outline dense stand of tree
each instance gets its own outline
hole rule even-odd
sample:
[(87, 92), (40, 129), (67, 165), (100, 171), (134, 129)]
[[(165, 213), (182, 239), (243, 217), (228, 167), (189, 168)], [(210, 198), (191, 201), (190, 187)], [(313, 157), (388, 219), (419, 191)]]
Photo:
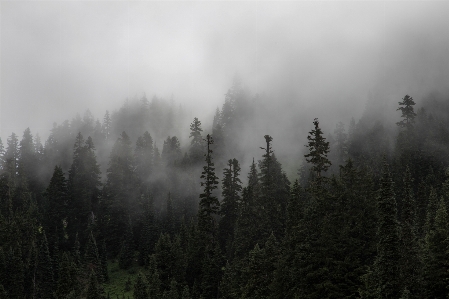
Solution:
[[(449, 109), (435, 101), (425, 101), (417, 112), (413, 98), (407, 95), (400, 103), (396, 134), (390, 134), (386, 124), (352, 120), (346, 133), (344, 124), (339, 121), (334, 132), (325, 137), (318, 119), (313, 120), (302, 159), (304, 163), (296, 178), (289, 178), (275, 154), (276, 136), (260, 136), (259, 160), (253, 160), (245, 179), (239, 161), (243, 156), (239, 142), (239, 130), (251, 113), (251, 101), (237, 78), (226, 95), (222, 109), (217, 109), (211, 130), (204, 129), (196, 116), (190, 124), (190, 145), (182, 146), (177, 135), (189, 130), (180, 126), (185, 116), (183, 110), (154, 97), (150, 103), (144, 95), (140, 100), (127, 101), (121, 109), (111, 114), (107, 110), (102, 123), (89, 113), (54, 126), (45, 145), (26, 128), (21, 141), (13, 132), (4, 145), (0, 139), (0, 298), (107, 298), (103, 286), (109, 279), (107, 264), (115, 260), (123, 270), (137, 265), (141, 269), (131, 287), (135, 298), (447, 298), (449, 291)], [(164, 140), (160, 151), (155, 140)]]

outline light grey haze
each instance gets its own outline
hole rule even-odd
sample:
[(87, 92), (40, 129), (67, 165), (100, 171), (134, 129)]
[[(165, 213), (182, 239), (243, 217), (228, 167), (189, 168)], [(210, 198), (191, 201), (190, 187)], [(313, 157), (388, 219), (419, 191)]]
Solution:
[(0, 1), (1, 47), (0, 135), (4, 143), (12, 131), (20, 137), (27, 126), (46, 139), (53, 122), (60, 123), (89, 108), (96, 118), (102, 118), (106, 110), (118, 108), (126, 98), (146, 93), (150, 100), (153, 95), (174, 99), (177, 103), (187, 103), (191, 110), (202, 109), (193, 116), (209, 120), (216, 107), (221, 106), (234, 74), (238, 72), (252, 93), (264, 93), (276, 103), (272, 106), (282, 128), (284, 115), (310, 118), (309, 123), (317, 116), (332, 129), (338, 121), (348, 122), (351, 116), (360, 117), (370, 96), (375, 101), (385, 101), (394, 108), (406, 92), (418, 101), (431, 91), (449, 95), (449, 2), (376, 2), (355, 1), (339, 2), (188, 2), (78, 1)]

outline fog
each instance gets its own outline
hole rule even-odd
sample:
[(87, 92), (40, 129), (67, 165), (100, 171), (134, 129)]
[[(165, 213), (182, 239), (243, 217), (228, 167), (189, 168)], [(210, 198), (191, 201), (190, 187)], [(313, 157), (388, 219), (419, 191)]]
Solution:
[[(145, 93), (149, 99), (154, 96), (170, 99), (186, 108), (191, 118), (198, 117), (208, 131), (215, 109), (223, 104), (225, 94), (232, 83), (233, 76), (238, 73), (252, 96), (260, 93), (260, 102), (254, 103), (265, 107), (259, 122), (244, 134), (249, 137), (242, 142), (263, 144), (263, 135), (270, 134), (274, 139), (274, 148), (281, 157), (303, 149), (314, 118), (318, 116), (326, 134), (333, 131), (337, 122), (349, 123), (350, 118), (360, 119), (367, 107), (389, 120), (400, 117), (395, 107), (405, 94), (411, 94), (417, 103), (430, 93), (449, 95), (449, 23), (447, 2), (357, 2), (193, 2), (67, 1), (41, 2), (1, 1), (0, 5), (1, 15), (1, 47), (0, 136), (4, 143), (12, 131), (20, 137), (26, 128), (46, 139), (54, 122), (60, 123), (88, 109), (101, 120), (106, 110), (118, 109), (126, 98), (140, 97)], [(255, 146), (255, 151), (247, 155), (259, 157), (263, 154)]]

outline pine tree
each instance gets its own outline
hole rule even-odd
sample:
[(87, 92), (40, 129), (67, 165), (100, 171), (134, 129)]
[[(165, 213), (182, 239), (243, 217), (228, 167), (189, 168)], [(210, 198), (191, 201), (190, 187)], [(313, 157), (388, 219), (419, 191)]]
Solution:
[(323, 132), (319, 126), (319, 122), (317, 118), (315, 118), (313, 123), (315, 127), (313, 130), (309, 132), (308, 139), (308, 145), (305, 146), (309, 148), (309, 153), (305, 155), (307, 162), (312, 164), (312, 169), (319, 180), (323, 171), (325, 172), (331, 166), (331, 162), (327, 159), (327, 155), (329, 152), (329, 144), (323, 136)]
[(133, 159), (131, 147), (131, 142), (126, 132), (122, 133), (115, 143), (110, 158), (109, 167), (107, 171), (107, 181), (103, 191), (106, 208), (107, 218), (106, 227), (108, 234), (105, 236), (106, 240), (106, 244), (110, 251), (111, 256), (117, 256), (122, 246), (122, 242), (127, 231), (130, 217), (132, 218), (139, 213), (139, 206), (132, 203), (138, 198), (138, 191), (136, 178), (133, 165)]
[(190, 138), (192, 138), (190, 147), (189, 152), (190, 159), (194, 165), (199, 164), (202, 159), (204, 155), (204, 142), (201, 133), (203, 131), (201, 127), (201, 123), (196, 116), (190, 126), (190, 130), (191, 130), (189, 137)]
[(62, 170), (60, 166), (55, 166), (54, 173), (46, 190), (45, 195), (47, 200), (45, 217), (44, 220), (44, 227), (49, 237), (50, 243), (54, 244), (56, 240), (64, 240), (64, 227), (63, 222), (66, 217), (68, 196), (67, 183)]
[(101, 185), (100, 176), (101, 172), (96, 160), (95, 149), (92, 139), (89, 136), (86, 142), (80, 132), (78, 133), (75, 141), (73, 153), (73, 162), (70, 168), (69, 173), (68, 188), (70, 196), (68, 206), (67, 232), (72, 243), (77, 232), (79, 235), (79, 240), (82, 246), (86, 243), (89, 237), (89, 231), (88, 227), (95, 225), (96, 221), (100, 192), (99, 188)]
[(241, 181), (239, 177), (240, 171), (240, 165), (236, 159), (230, 159), (228, 162), (228, 167), (224, 169), (222, 184), (222, 192), (223, 200), (222, 200), (220, 213), (222, 216), (219, 223), (219, 235), (221, 247), (224, 252), (228, 251), (228, 257), (233, 241), (233, 237), (238, 214), (238, 206), (240, 203), (240, 193), (242, 190)]
[(215, 221), (213, 216), (218, 213), (220, 204), (216, 196), (212, 193), (216, 188), (217, 190), (218, 178), (215, 174), (214, 164), (212, 161), (212, 151), (210, 147), (213, 143), (212, 137), (208, 134), (206, 139), (207, 145), (206, 164), (203, 168), (203, 171), (201, 177), (204, 181), (200, 183), (204, 187), (204, 191), (200, 195), (200, 199), (198, 217), (198, 228), (205, 238), (204, 241), (207, 242), (215, 235)]
[(413, 107), (415, 104), (413, 98), (408, 95), (406, 95), (402, 100), (402, 102), (398, 102), (399, 105), (404, 107), (400, 107), (396, 110), (400, 110), (402, 113), (401, 117), (404, 119), (396, 123), (399, 127), (404, 128), (408, 130), (412, 128), (415, 121), (416, 114)]

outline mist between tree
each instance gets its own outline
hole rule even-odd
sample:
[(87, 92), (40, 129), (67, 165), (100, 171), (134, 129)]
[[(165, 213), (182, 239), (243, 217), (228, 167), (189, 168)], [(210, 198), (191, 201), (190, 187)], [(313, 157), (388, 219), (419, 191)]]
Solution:
[[(232, 298), (236, 293), (250, 299), (250, 294), (270, 293), (273, 298), (291, 298), (299, 294), (312, 299), (316, 292), (371, 298), (374, 293), (396, 298), (401, 294), (409, 294), (410, 298), (439, 298), (440, 293), (446, 294), (446, 285), (433, 286), (437, 280), (449, 278), (447, 271), (437, 279), (432, 276), (442, 268), (438, 255), (438, 238), (449, 235), (441, 227), (449, 224), (444, 216), (447, 195), (449, 156), (449, 105), (446, 96), (431, 94), (418, 100), (407, 94), (390, 103), (370, 99), (361, 118), (338, 121), (325, 117), (296, 117), (299, 107), (288, 101), (276, 102), (268, 95), (251, 94), (237, 75), (213, 115), (196, 115), (195, 111), (170, 99), (139, 97), (127, 99), (119, 109), (107, 112), (98, 120), (88, 111), (60, 124), (55, 123), (47, 140), (43, 141), (27, 127), (21, 139), (13, 132), (0, 147), (0, 177), (1, 221), (9, 229), (1, 230), (2, 248), (9, 248), (6, 260), (0, 250), (0, 265), (15, 265), (19, 282), (11, 278), (1, 277), (0, 290), (17, 298), (27, 298), (36, 291), (43, 296), (71, 294), (77, 298), (91, 298), (89, 294), (104, 294), (103, 287), (116, 294), (114, 272), (138, 268), (140, 272), (132, 283), (129, 277), (121, 294), (134, 290), (134, 298), (145, 298), (150, 291), (155, 299), (162, 294), (191, 294), (195, 298)], [(353, 278), (340, 280), (341, 256), (351, 256), (351, 262), (345, 261), (345, 272)], [(31, 257), (37, 249), (34, 262), (26, 262), (19, 251), (21, 243)], [(29, 277), (19, 274), (26, 268), (36, 274), (34, 286)], [(320, 264), (330, 258), (331, 262), (328, 274), (322, 273)], [(336, 287), (322, 289), (316, 281), (325, 280)], [(14, 243), (13, 230), (25, 231), (17, 235), (20, 243)], [(262, 264), (265, 275), (257, 275)], [(423, 266), (421, 257), (430, 261)], [(418, 247), (418, 238), (426, 247)], [(294, 271), (305, 271), (306, 275), (299, 275)], [(392, 267), (394, 275), (384, 269)], [(297, 255), (310, 257), (296, 260)], [(260, 280), (255, 287), (252, 280)]]

